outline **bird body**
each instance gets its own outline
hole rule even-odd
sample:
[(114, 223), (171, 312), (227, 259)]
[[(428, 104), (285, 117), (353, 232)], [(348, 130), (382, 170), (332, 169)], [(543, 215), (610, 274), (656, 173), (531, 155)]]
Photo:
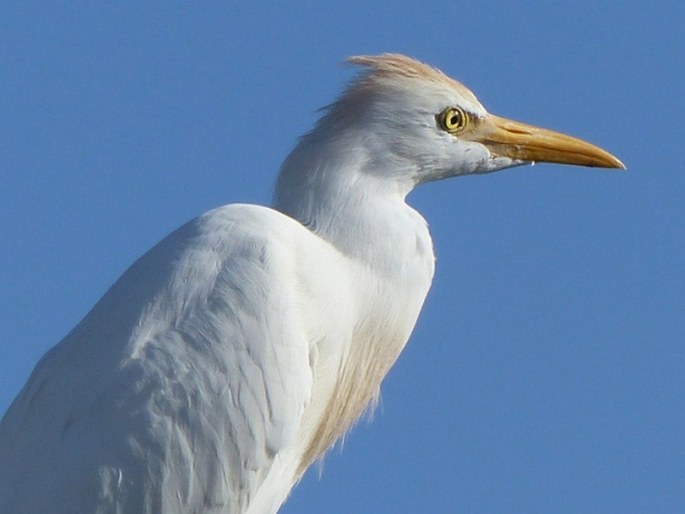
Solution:
[[(312, 132), (303, 137), (280, 171), (272, 208), (235, 204), (209, 211), (171, 234), (131, 266), (73, 331), (42, 358), (29, 380), (0, 423), (0, 513), (275, 513), (309, 465), (331, 447), (377, 397), (381, 382), (407, 342), (432, 281), (434, 266), (433, 246), (425, 221), (404, 199), (417, 184), (461, 174), (487, 172), (540, 159), (591, 165), (617, 165), (617, 159), (586, 143), (579, 155), (576, 140), (519, 124), (509, 131), (503, 120), (490, 116), (467, 89), (426, 65), (402, 56), (357, 57), (353, 61), (369, 68), (324, 115)], [(523, 155), (520, 142), (509, 142), (530, 128), (527, 138), (539, 141), (556, 136), (555, 144), (544, 142)], [(458, 118), (450, 109), (472, 119), (477, 128), (456, 130)], [(567, 144), (566, 157), (554, 154)]]
[[(411, 286), (402, 275), (383, 278), (278, 211), (252, 205), (231, 205), (211, 211), (176, 231), (136, 262), (64, 341), (44, 357), (3, 421), (3, 433), (15, 436), (0, 438), (0, 453), (4, 458), (0, 480), (0, 505), (15, 496), (29, 512), (50, 511), (60, 504), (67, 513), (79, 505), (101, 505), (111, 496), (128, 513), (144, 505), (152, 512), (274, 512), (307, 466), (339, 437), (377, 394), (379, 383), (407, 340), (422, 301), (404, 302), (402, 290)], [(423, 281), (416, 281), (416, 292), (424, 296), (429, 286), (432, 260), (427, 263)], [(53, 489), (49, 495), (31, 493), (37, 483)], [(27, 433), (25, 426), (41, 427)]]

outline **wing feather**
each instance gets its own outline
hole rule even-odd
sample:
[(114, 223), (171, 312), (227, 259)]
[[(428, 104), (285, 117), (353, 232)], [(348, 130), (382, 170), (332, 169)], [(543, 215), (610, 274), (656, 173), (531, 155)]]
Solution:
[(309, 364), (312, 342), (304, 323), (297, 267), (298, 224), (267, 208), (235, 205), (212, 211), (173, 233), (134, 264), (75, 329), (43, 358), (0, 424), (0, 512), (244, 512), (279, 458), (293, 445), (312, 392), (312, 370)]

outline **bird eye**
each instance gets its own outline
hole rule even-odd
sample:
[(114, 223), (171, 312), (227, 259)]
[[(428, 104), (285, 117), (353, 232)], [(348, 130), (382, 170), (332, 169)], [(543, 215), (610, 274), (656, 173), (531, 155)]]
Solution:
[(440, 127), (444, 130), (453, 134), (458, 132), (464, 129), (468, 122), (468, 114), (460, 108), (452, 107), (446, 109), (437, 116)]

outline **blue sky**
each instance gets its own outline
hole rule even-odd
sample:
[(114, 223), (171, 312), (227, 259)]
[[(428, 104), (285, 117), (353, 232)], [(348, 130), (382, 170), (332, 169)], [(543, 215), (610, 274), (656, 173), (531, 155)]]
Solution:
[(431, 224), (438, 261), (434, 285), (410, 343), (384, 384), (382, 404), (371, 423), (362, 421), (348, 436), (343, 449), (330, 452), (320, 474), (310, 471), (281, 512), (286, 513), (544, 512), (569, 513), (685, 512), (685, 174), (683, 168), (684, 4), (622, 2), (348, 2), (303, 2), (293, 7), (274, 2), (248, 4), (144, 2), (122, 4), (5, 2), (0, 23), (0, 284), (2, 294), (0, 354), (0, 413), (5, 411), (41, 355), (60, 340), (130, 264), (172, 229), (212, 207), (231, 202), (268, 203), (277, 168), (299, 135), (311, 128), (319, 108), (333, 100), (355, 71), (339, 64), (348, 54), (402, 52), (433, 64), (471, 87), (491, 112), (581, 136), (613, 152), (628, 165), (628, 173), (545, 165), (425, 185), (409, 198)]

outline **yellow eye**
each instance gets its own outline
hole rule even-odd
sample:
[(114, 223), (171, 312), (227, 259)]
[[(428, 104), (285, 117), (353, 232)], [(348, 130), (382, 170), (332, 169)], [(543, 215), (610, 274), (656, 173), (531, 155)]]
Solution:
[(444, 130), (453, 134), (457, 133), (464, 129), (469, 122), (469, 118), (466, 112), (459, 108), (452, 107), (446, 109), (437, 116), (440, 127)]

